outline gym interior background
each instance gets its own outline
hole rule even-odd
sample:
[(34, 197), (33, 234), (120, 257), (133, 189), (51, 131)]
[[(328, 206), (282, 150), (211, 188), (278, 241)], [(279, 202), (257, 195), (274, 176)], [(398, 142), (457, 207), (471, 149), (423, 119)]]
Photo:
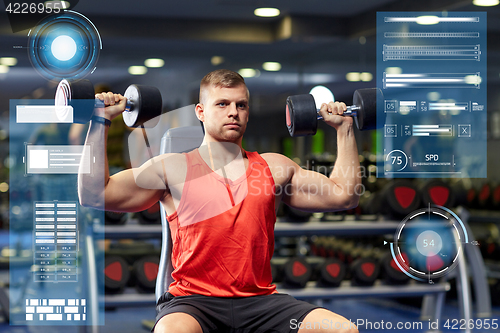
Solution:
[[(284, 105), (287, 96), (306, 93), (315, 85), (324, 85), (334, 93), (336, 99), (350, 105), (354, 89), (376, 87), (376, 11), (428, 11), (441, 12), (464, 11), (486, 11), (488, 36), (487, 109), (488, 124), (487, 141), (487, 179), (443, 179), (441, 186), (450, 189), (454, 199), (449, 208), (464, 207), (470, 214), (469, 223), (486, 264), (487, 286), (493, 306), (487, 317), (500, 321), (500, 175), (497, 171), (500, 167), (500, 52), (498, 42), (500, 35), (500, 6), (478, 7), (469, 0), (427, 0), (417, 1), (395, 0), (329, 0), (289, 1), (281, 0), (259, 1), (255, 0), (123, 1), (80, 0), (73, 9), (89, 18), (96, 26), (102, 38), (102, 49), (94, 72), (87, 77), (99, 88), (122, 93), (131, 83), (158, 86), (162, 95), (164, 112), (197, 103), (199, 82), (206, 73), (217, 68), (227, 68), (243, 73), (250, 91), (251, 116), (244, 142), (244, 148), (251, 151), (284, 153), (306, 167), (313, 161), (317, 164), (332, 165), (335, 159), (336, 135), (334, 130), (321, 123), (322, 136), (290, 139), (285, 123)], [(0, 27), (0, 247), (0, 287), (8, 290), (9, 257), (14, 249), (9, 248), (9, 169), (12, 165), (8, 142), (20, 134), (9, 130), (9, 99), (53, 99), (58, 80), (46, 80), (34, 70), (25, 49), (14, 46), (26, 45), (28, 30), (13, 33), (3, 6)], [(329, 287), (331, 295), (314, 300), (354, 321), (360, 318), (374, 322), (416, 322), (422, 319), (425, 290), (410, 295), (382, 289), (396, 284), (377, 259), (375, 265), (381, 271), (375, 282), (360, 282), (355, 273), (348, 273), (339, 287)], [(98, 328), (104, 332), (147, 332), (147, 320), (154, 319), (154, 296), (148, 281), (141, 286), (134, 263), (148, 255), (158, 256), (161, 234), (157, 233), (149, 238), (134, 239), (114, 237), (101, 243), (107, 257), (115, 256), (115, 263), (122, 263), (132, 279), (107, 286), (107, 297), (125, 295), (124, 301), (106, 306), (106, 324)], [(384, 256), (384, 242), (392, 239), (393, 231), (383, 235), (360, 229), (347, 235), (333, 226), (331, 232), (314, 235), (306, 231), (307, 236), (277, 236), (274, 268), (278, 282), (291, 284), (285, 268), (288, 258), (299, 256), (307, 259), (313, 281), (321, 279), (319, 269), (325, 258), (336, 258), (348, 265), (359, 259)], [(382, 197), (382, 189), (390, 185), (389, 180), (366, 177), (363, 182), (368, 190), (357, 210), (333, 214), (305, 214), (281, 208), (277, 223), (295, 222), (298, 230), (307, 228), (306, 221), (327, 221), (325, 225), (348, 222), (355, 223), (368, 213), (379, 221), (400, 221), (404, 214), (374, 209), (373, 197)], [(110, 132), (109, 153), (112, 173), (130, 165), (127, 135), (131, 132), (121, 122), (114, 122)], [(122, 228), (140, 223), (159, 224), (158, 213), (154, 207), (147, 212), (121, 215), (106, 214), (106, 224)], [(449, 283), (451, 287), (447, 294), (441, 322), (463, 318), (460, 292), (452, 279), (436, 283)], [(356, 132), (361, 163), (371, 170), (375, 161), (375, 137), (372, 132)], [(24, 326), (10, 327), (5, 316), (5, 302), (1, 302), (4, 310), (0, 325), (1, 332), (43, 332), (48, 327)], [(169, 127), (195, 125), (194, 116), (174, 111), (170, 114)], [(277, 17), (258, 17), (253, 13), (257, 7), (275, 7), (281, 11)], [(423, 180), (408, 179), (420, 194), (428, 184)], [(473, 318), (485, 319), (476, 311), (481, 300), (472, 296)], [(360, 293), (349, 287), (354, 280), (367, 285)], [(429, 321), (426, 316), (423, 328), (415, 327), (408, 331), (425, 332)], [(383, 327), (374, 327), (359, 327), (367, 331), (381, 331)], [(54, 331), (72, 331), (71, 327), (54, 327)], [(354, 80), (348, 73), (365, 73)], [(162, 59), (159, 63), (144, 63), (148, 59)], [(424, 283), (417, 286), (431, 290), (433, 286)], [(148, 271), (143, 265), (141, 274), (147, 279)], [(404, 286), (413, 286), (414, 281), (404, 281)], [(482, 328), (474, 331), (493, 331)], [(308, 287), (317, 283), (309, 281)]]

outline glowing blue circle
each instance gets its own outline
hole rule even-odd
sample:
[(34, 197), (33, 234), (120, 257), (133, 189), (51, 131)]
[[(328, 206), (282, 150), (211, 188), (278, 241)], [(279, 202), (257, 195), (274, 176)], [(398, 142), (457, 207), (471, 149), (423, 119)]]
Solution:
[(63, 36), (56, 37), (53, 41), (51, 45), (51, 51), (55, 58), (61, 61), (67, 61), (75, 56), (77, 50), (77, 46), (74, 40), (70, 37), (66, 35), (61, 35)]
[[(457, 265), (460, 252), (464, 244), (468, 243), (467, 231), (460, 219), (451, 211), (446, 208), (439, 206), (430, 206), (427, 208), (422, 208), (411, 213), (403, 219), (394, 236), (394, 248), (391, 244), (391, 252), (393, 258), (404, 273), (414, 279), (422, 281), (431, 281), (447, 274)], [(405, 255), (409, 259), (405, 261), (404, 256)]]
[(79, 13), (67, 10), (62, 14), (58, 14), (50, 15), (41, 20), (33, 30), (29, 33), (28, 50), (29, 58), (35, 70), (47, 79), (55, 79), (59, 80), (63, 78), (80, 79), (92, 73), (96, 65), (102, 45), (99, 33), (93, 23), (84, 16)]

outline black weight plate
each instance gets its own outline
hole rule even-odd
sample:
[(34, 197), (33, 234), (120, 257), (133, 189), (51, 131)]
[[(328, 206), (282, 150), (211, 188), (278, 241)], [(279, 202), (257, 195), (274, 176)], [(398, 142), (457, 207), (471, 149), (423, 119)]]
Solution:
[(73, 106), (73, 123), (87, 123), (90, 119), (94, 111), (95, 99), (94, 87), (90, 81), (85, 79), (81, 79), (72, 81), (64, 79), (59, 82), (57, 87), (55, 97), (56, 115), (61, 120), (66, 119), (67, 113), (66, 106)]
[[(391, 253), (387, 252), (381, 259), (381, 267), (383, 271), (384, 275), (384, 279), (390, 284), (404, 284), (410, 282), (410, 277), (405, 274), (397, 265)], [(405, 253), (402, 254), (404, 261), (408, 263), (408, 259)]]
[(289, 132), (292, 137), (310, 135), (316, 134), (317, 128), (317, 112), (314, 97), (310, 94), (304, 94), (300, 95), (288, 96), (286, 103), (286, 123)]
[(458, 206), (462, 205), (469, 206), (474, 201), (475, 195), (475, 190), (471, 187), (469, 182), (465, 182), (461, 179), (452, 184), (451, 187), (454, 197), (455, 205)]
[(364, 89), (359, 89), (354, 92), (353, 99), (353, 104), (360, 107), (354, 120), (359, 130), (371, 130), (376, 128), (377, 114), (377, 104), (380, 108), (381, 103), (383, 103), (383, 98), (382, 91), (378, 88), (368, 88)]
[(132, 84), (128, 87), (124, 94), (124, 97), (133, 104), (130, 110), (123, 113), (123, 118), (126, 125), (130, 127), (138, 127), (142, 125), (145, 127), (151, 128), (157, 125), (162, 111), (162, 99), (160, 91), (156, 87)]
[(498, 185), (494, 185), (492, 189), (491, 201), (492, 209), (499, 209), (500, 207), (500, 185), (496, 184)]
[(161, 220), (160, 209), (159, 203), (155, 203), (154, 205), (147, 209), (143, 211), (139, 212), (139, 223), (142, 224), (161, 224)]
[(454, 203), (454, 194), (450, 186), (446, 183), (438, 179), (427, 180), (421, 187), (420, 190), (422, 203), (427, 206), (430, 202), (430, 204), (442, 206), (447, 207), (453, 207)]
[(287, 205), (285, 205), (284, 209), (287, 217), (287, 221), (290, 222), (298, 223), (303, 222), (308, 222), (310, 218), (311, 216), (312, 218), (312, 213), (299, 210), (291, 207)]
[(305, 287), (305, 286), (311, 277), (312, 273), (312, 269), (310, 265), (304, 258), (300, 257), (292, 258), (285, 263), (283, 269), (283, 281), (287, 284), (294, 287)]
[(353, 262), (350, 267), (351, 267), (352, 280), (353, 284), (363, 286), (369, 286), (373, 285), (379, 275), (380, 271), (380, 266), (377, 260), (373, 258), (362, 258)]
[(271, 266), (272, 282), (280, 282), (282, 281), (281, 268), (276, 264), (272, 262), (271, 261)]
[(418, 192), (418, 188), (410, 181), (401, 179), (390, 182), (386, 185), (382, 191), (385, 201), (385, 208), (390, 209), (389, 213), (399, 217), (403, 217), (420, 207), (420, 196)]
[(122, 257), (118, 256), (106, 256), (105, 260), (104, 269), (104, 285), (106, 292), (111, 293), (122, 293), (130, 277), (130, 269), (128, 264)]
[(345, 278), (346, 274), (346, 268), (344, 263), (338, 259), (334, 258), (327, 258), (318, 268), (319, 271), (318, 282), (320, 285), (324, 285), (332, 287), (336, 287), (340, 285), (341, 281)]
[(142, 292), (154, 292), (159, 265), (159, 256), (147, 256), (140, 259), (134, 263), (133, 269), (136, 281), (136, 285), (138, 290)]
[(491, 200), (492, 191), (492, 187), (490, 184), (486, 183), (481, 186), (477, 195), (477, 203), (479, 208), (482, 209), (489, 209), (490, 204)]
[(381, 209), (381, 203), (382, 196), (378, 193), (371, 193), (368, 197), (364, 197), (364, 196), (361, 197), (359, 202), (359, 206), (361, 209), (361, 214), (367, 214), (371, 215), (375, 214), (379, 214)]
[(125, 213), (119, 212), (105, 211), (104, 214), (105, 220), (105, 224), (116, 225), (122, 225), (126, 223), (127, 218), (127, 214)]

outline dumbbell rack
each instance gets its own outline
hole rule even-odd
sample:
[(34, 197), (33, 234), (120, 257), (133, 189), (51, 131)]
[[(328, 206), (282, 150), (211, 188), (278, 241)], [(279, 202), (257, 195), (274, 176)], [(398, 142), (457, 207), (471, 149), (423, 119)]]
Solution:
[[(354, 298), (379, 297), (407, 297), (424, 295), (431, 298), (438, 306), (422, 308), (422, 315), (434, 321), (440, 319), (441, 307), (444, 301), (445, 293), (450, 290), (450, 285), (446, 282), (437, 283), (432, 285), (412, 282), (407, 285), (399, 286), (391, 286), (378, 283), (372, 287), (363, 287), (351, 286), (346, 280), (339, 288), (314, 288), (314, 282), (310, 282), (304, 289), (284, 289), (277, 284), (278, 290), (283, 293), (287, 293), (299, 299), (311, 300), (316, 299), (329, 299), (335, 297), (350, 297)], [(275, 237), (283, 236), (290, 237), (297, 236), (330, 235), (346, 236), (367, 235), (393, 234), (399, 225), (399, 221), (373, 221), (367, 222), (351, 220), (340, 222), (325, 222), (313, 221), (301, 224), (295, 223), (277, 222), (275, 228)], [(110, 226), (94, 225), (94, 232), (104, 232), (105, 238), (110, 239), (154, 239), (161, 238), (161, 225), (144, 225), (134, 224), (129, 222), (123, 226)], [(108, 307), (150, 306), (156, 303), (155, 294), (126, 293), (117, 295), (106, 295), (101, 301)], [(464, 317), (470, 317), (470, 312), (467, 305), (463, 305)], [(461, 284), (462, 288), (468, 284)], [(464, 292), (469, 295), (468, 289)]]

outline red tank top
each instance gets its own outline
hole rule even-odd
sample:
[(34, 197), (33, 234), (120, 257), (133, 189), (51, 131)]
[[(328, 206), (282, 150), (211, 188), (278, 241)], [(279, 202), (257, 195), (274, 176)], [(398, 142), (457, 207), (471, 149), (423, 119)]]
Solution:
[(276, 292), (276, 287), (272, 283), (270, 261), (274, 251), (274, 225), (276, 220), (275, 209), (274, 181), (268, 166), (264, 159), (257, 152), (245, 152), (249, 162), (245, 175), (234, 181), (222, 177), (209, 168), (196, 149), (186, 155), (187, 169), (186, 180), (179, 205), (175, 213), (167, 217), (171, 231), (172, 245), (173, 282), (168, 291), (175, 296), (181, 296), (195, 294), (222, 297), (241, 297), (271, 294)]

